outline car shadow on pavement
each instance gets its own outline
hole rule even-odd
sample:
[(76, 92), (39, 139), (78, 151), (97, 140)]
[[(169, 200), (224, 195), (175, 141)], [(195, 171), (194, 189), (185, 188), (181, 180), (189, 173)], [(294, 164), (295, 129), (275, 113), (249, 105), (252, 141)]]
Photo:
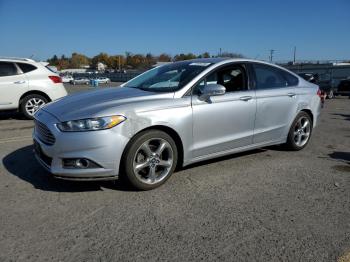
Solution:
[(350, 152), (340, 152), (336, 151), (330, 154), (329, 155), (330, 158), (344, 162), (350, 165)]
[(332, 114), (336, 116), (340, 116), (344, 118), (343, 120), (345, 120), (350, 121), (350, 114), (346, 114), (334, 113), (336, 114)]
[(37, 189), (56, 192), (76, 192), (97, 191), (102, 190), (105, 188), (122, 191), (134, 191), (131, 187), (120, 181), (89, 181), (85, 182), (75, 181), (66, 181), (53, 178), (51, 174), (43, 168), (40, 165), (35, 158), (33, 151), (33, 146), (26, 146), (11, 153), (4, 157), (2, 161), (4, 166), (9, 173), (33, 185)]
[(3, 111), (5, 112), (0, 112), (0, 120), (25, 120), (25, 118), (20, 112), (14, 111)]

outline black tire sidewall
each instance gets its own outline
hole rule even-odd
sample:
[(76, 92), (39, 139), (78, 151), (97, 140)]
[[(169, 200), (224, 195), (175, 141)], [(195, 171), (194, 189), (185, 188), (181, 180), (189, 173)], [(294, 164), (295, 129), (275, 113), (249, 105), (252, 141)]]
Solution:
[[(310, 115), (305, 112), (299, 112), (292, 124), (289, 131), (286, 145), (290, 150), (297, 151), (302, 149), (307, 146), (311, 138), (312, 133), (313, 129), (313, 123), (311, 118)], [(309, 119), (310, 123), (310, 135), (307, 141), (304, 145), (300, 147), (295, 144), (294, 137), (294, 133), (295, 125), (297, 122), (301, 117), (306, 117)]]
[[(120, 174), (122, 180), (126, 180), (134, 187), (140, 190), (150, 190), (160, 186), (164, 183), (170, 178), (174, 171), (176, 167), (178, 158), (178, 153), (176, 144), (172, 137), (166, 133), (160, 130), (147, 130), (137, 135), (131, 140), (127, 146), (123, 155), (122, 162), (122, 166), (121, 171), (124, 173)], [(174, 163), (167, 177), (158, 183), (150, 185), (139, 181), (133, 171), (133, 163), (136, 152), (141, 145), (146, 141), (153, 138), (161, 138), (165, 140), (169, 143), (172, 148), (173, 152), (173, 159)]]
[(28, 100), (29, 100), (33, 98), (38, 98), (44, 101), (46, 105), (47, 102), (48, 104), (48, 100), (44, 96), (36, 94), (32, 94), (25, 97), (21, 100), (20, 106), (20, 110), (23, 115), (28, 119), (33, 119), (34, 117), (28, 114), (26, 110), (25, 106)]

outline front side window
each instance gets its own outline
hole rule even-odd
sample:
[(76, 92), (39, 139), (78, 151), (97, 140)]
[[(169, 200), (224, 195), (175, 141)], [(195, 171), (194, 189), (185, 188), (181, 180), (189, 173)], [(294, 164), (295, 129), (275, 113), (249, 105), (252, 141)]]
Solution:
[(129, 81), (124, 87), (135, 88), (147, 91), (156, 92), (174, 92), (179, 90), (187, 84), (194, 78), (203, 71), (211, 65), (211, 63), (207, 63), (188, 61), (185, 61), (168, 64), (151, 70)]
[(198, 94), (200, 87), (205, 85), (214, 84), (218, 84), (223, 85), (226, 89), (226, 93), (241, 91), (247, 90), (247, 77), (246, 72), (243, 66), (239, 65), (230, 65), (232, 66), (225, 67), (217, 70), (211, 73), (200, 82), (195, 88), (193, 92), (194, 94)]
[(0, 77), (16, 75), (18, 74), (16, 66), (15, 67), (14, 63), (8, 62), (0, 62)]
[(266, 89), (281, 88), (289, 86), (293, 86), (297, 85), (298, 81), (298, 79), (294, 76), (285, 71), (268, 65), (260, 64), (253, 64), (254, 72), (255, 70), (256, 82), (256, 89)]

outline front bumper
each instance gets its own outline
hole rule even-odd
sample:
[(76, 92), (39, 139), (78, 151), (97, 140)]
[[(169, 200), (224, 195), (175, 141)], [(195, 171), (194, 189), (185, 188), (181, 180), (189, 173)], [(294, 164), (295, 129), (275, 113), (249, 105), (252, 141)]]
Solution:
[[(107, 130), (84, 132), (62, 132), (55, 126), (59, 121), (49, 113), (41, 109), (35, 116), (36, 120), (46, 125), (56, 139), (53, 145), (49, 145), (43, 141), (42, 136), (35, 127), (33, 134), (34, 143), (36, 148), (35, 153), (36, 157), (40, 164), (50, 172), (54, 177), (69, 180), (79, 180), (83, 181), (92, 180), (114, 180), (118, 178), (119, 166), (124, 149), (129, 139), (121, 134), (121, 126), (117, 126), (111, 129)], [(82, 158), (91, 160), (99, 166), (91, 168), (65, 168), (63, 165), (63, 159), (74, 159)]]

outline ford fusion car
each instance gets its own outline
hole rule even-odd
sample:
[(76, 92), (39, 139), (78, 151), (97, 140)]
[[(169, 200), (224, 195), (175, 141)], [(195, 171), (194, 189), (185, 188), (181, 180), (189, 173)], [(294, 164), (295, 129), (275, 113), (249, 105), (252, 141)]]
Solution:
[(196, 162), (234, 153), (277, 144), (283, 144), (291, 150), (302, 150), (308, 143), (320, 112), (319, 88), (291, 72), (278, 66), (254, 60), (213, 58), (192, 60), (173, 63), (152, 69), (125, 83), (121, 87), (99, 90), (67, 96), (40, 109), (35, 115), (34, 146), (38, 161), (57, 178), (72, 180), (112, 180), (123, 177), (138, 189), (146, 190), (158, 187), (168, 179), (177, 167), (186, 166)]

